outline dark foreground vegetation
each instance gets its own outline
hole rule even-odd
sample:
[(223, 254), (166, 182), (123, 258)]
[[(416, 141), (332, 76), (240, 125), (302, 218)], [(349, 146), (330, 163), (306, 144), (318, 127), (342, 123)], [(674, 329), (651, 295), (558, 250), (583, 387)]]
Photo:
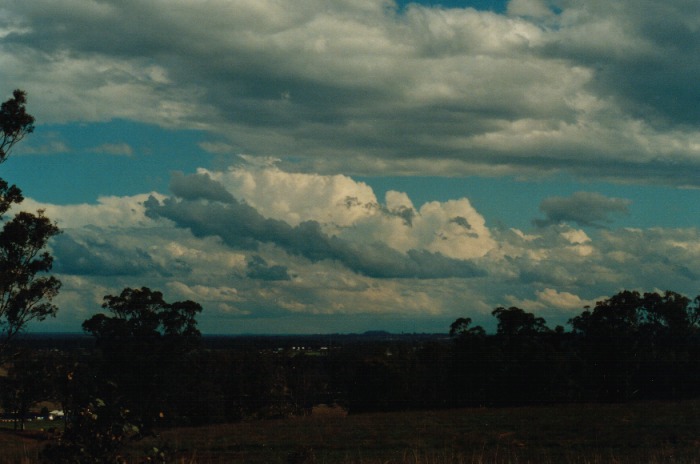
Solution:
[[(323, 409), (310, 416), (162, 430), (158, 436), (127, 444), (121, 455), (129, 462), (145, 462), (156, 455), (154, 447), (168, 454), (166, 462), (188, 464), (262, 463), (336, 463), (359, 464), (397, 463), (410, 464), (494, 464), (501, 463), (574, 464), (610, 463), (629, 464), (700, 463), (700, 401), (652, 402), (617, 404), (589, 404), (374, 413), (344, 416), (334, 409)], [(39, 432), (27, 431), (22, 434), (0, 429), (0, 464), (39, 462), (46, 437)]]
[[(700, 441), (700, 339), (697, 325), (698, 303), (674, 292), (652, 293), (622, 292), (571, 319), (572, 330), (546, 327), (546, 321), (518, 308), (496, 308), (498, 331), (490, 335), (467, 319), (457, 319), (445, 335), (324, 335), (309, 337), (200, 337), (194, 316), (202, 309), (194, 302), (167, 303), (159, 292), (143, 289), (125, 289), (120, 295), (106, 297), (102, 312), (82, 324), (89, 337), (34, 338), (20, 339), (0, 385), (5, 411), (12, 412), (17, 430), (40, 401), (51, 401), (67, 414), (40, 454), (44, 462), (120, 462), (121, 457), (152, 449), (153, 459), (169, 462), (178, 457), (194, 462), (225, 462), (225, 456), (243, 456), (243, 462), (272, 462), (299, 445), (330, 462), (373, 462), (374, 458), (402, 462), (498, 462), (497, 454), (507, 462), (564, 458), (572, 462), (602, 462), (608, 456), (641, 457), (662, 462), (665, 454), (693, 456)], [(318, 417), (313, 411), (331, 412), (349, 417)], [(579, 451), (589, 460), (576, 461)]]

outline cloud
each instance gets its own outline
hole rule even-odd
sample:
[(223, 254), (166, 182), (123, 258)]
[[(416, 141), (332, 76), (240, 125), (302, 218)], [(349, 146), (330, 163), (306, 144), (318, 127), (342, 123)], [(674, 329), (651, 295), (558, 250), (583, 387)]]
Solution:
[(208, 302), (220, 313), (224, 313), (230, 315), (246, 316), (250, 312), (240, 309), (238, 306), (242, 300), (238, 292), (235, 288), (219, 286), (213, 287), (202, 285), (188, 285), (179, 281), (173, 281), (167, 283), (168, 290), (184, 298), (194, 301), (204, 301)]
[(264, 258), (258, 255), (253, 255), (247, 265), (247, 276), (253, 279), (257, 279), (267, 281), (280, 281), (291, 280), (288, 270), (285, 266), (277, 265), (269, 266)]
[(400, 10), (390, 1), (345, 2), (297, 1), (293, 7), (283, 2), (236, 1), (211, 0), (205, 8), (186, 0), (138, 2), (86, 2), (75, 0), (60, 8), (51, 0), (7, 1), (0, 22), (0, 74), (5, 82), (19, 82), (29, 91), (39, 122), (104, 121), (120, 118), (172, 127), (206, 130), (210, 141), (200, 147), (219, 156), (243, 152), (255, 157), (284, 154), (284, 167), (298, 171), (330, 173), (536, 176), (566, 171), (579, 176), (686, 185), (698, 185), (700, 142), (697, 75), (700, 70), (700, 46), (692, 6), (681, 0), (663, 2), (620, 0), (612, 10), (606, 2), (515, 0), (509, 3), (507, 15), (464, 8), (432, 8), (412, 4)]
[(540, 209), (545, 215), (546, 219), (538, 219), (533, 222), (540, 227), (567, 222), (572, 222), (581, 226), (602, 227), (612, 222), (611, 216), (615, 214), (627, 214), (631, 200), (616, 198), (610, 198), (595, 192), (577, 192), (568, 197), (552, 197), (544, 199), (540, 205)]
[(565, 291), (561, 292), (551, 288), (545, 288), (535, 292), (536, 299), (532, 300), (522, 300), (512, 297), (507, 297), (510, 305), (516, 306), (531, 312), (540, 313), (544, 311), (549, 312), (555, 311), (568, 312), (575, 314), (582, 312), (586, 306), (594, 306), (596, 302), (608, 298), (605, 296), (597, 298), (584, 300), (577, 295)]
[(187, 176), (181, 173), (174, 173), (171, 180), (170, 187), (171, 191), (178, 197), (188, 200), (204, 199), (214, 201), (218, 201), (226, 203), (235, 203), (236, 201), (232, 195), (219, 183), (211, 179), (208, 175), (203, 173)]
[(659, 3), (648, 0), (620, 2), (615, 9), (606, 8), (604, 3), (596, 0), (585, 5), (569, 1), (558, 2), (562, 9), (559, 22), (560, 28), (552, 34), (550, 42), (545, 48), (547, 54), (572, 60), (596, 70), (596, 79), (590, 83), (597, 94), (613, 100), (620, 109), (630, 115), (660, 128), (669, 125), (697, 124), (700, 119), (700, 112), (690, 103), (700, 96), (697, 86), (691, 85), (692, 77), (700, 68), (700, 59), (697, 54), (700, 44), (696, 31), (697, 23), (695, 15), (688, 14), (690, 4), (684, 1)]
[(67, 143), (62, 138), (61, 134), (52, 130), (52, 132), (35, 134), (29, 139), (24, 142), (20, 145), (16, 147), (16, 154), (21, 155), (44, 155), (70, 152), (71, 150)]
[(213, 181), (224, 187), (230, 194), (244, 201), (267, 217), (281, 220), (295, 226), (305, 221), (316, 221), (336, 230), (356, 223), (359, 219), (375, 215), (379, 206), (377, 198), (369, 186), (344, 175), (321, 175), (313, 173), (286, 172), (277, 167), (279, 160), (269, 159), (252, 159), (243, 156), (246, 164), (223, 171), (199, 169), (197, 174), (209, 177)]
[(433, 202), (427, 203), (420, 208), (413, 227), (420, 238), (419, 245), (432, 251), (441, 253), (454, 258), (469, 260), (482, 257), (486, 255), (497, 247), (496, 242), (492, 239), (490, 231), (483, 216), (477, 212), (467, 198), (443, 202)]
[(424, 278), (473, 277), (483, 273), (473, 263), (447, 257), (438, 252), (431, 252), (427, 250), (410, 250), (406, 253), (401, 253), (380, 242), (363, 243), (353, 242), (324, 234), (318, 222), (308, 221), (292, 226), (283, 221), (266, 218), (250, 206), (235, 200), (228, 203), (208, 203), (190, 200), (166, 199), (161, 203), (153, 198), (146, 202), (148, 217), (169, 219), (179, 226), (189, 229), (196, 237), (218, 236), (231, 247), (256, 251), (261, 243), (273, 243), (293, 255), (300, 255), (313, 262), (325, 260), (337, 260), (356, 272), (375, 278)]
[(545, 18), (551, 18), (556, 14), (543, 0), (511, 0), (507, 6), (507, 11), (508, 15), (527, 17), (538, 19)]
[[(423, 249), (455, 259), (471, 259), (483, 256), (496, 247), (483, 217), (473, 207), (467, 199), (426, 203), (417, 209), (404, 192), (387, 191), (383, 204), (379, 201), (370, 187), (347, 176), (295, 173), (285, 172), (273, 164), (234, 166), (225, 171), (198, 170), (198, 173), (218, 182), (230, 193), (268, 218), (282, 221), (292, 226), (298, 226), (304, 222), (315, 222), (325, 235), (353, 243), (382, 243), (395, 250), (405, 253), (412, 249)], [(197, 178), (191, 177), (192, 182), (197, 182)]]
[[(123, 275), (133, 277), (143, 276), (156, 266), (147, 252), (139, 247), (121, 246), (117, 243), (105, 242), (95, 230), (92, 234), (81, 234), (80, 239), (72, 234), (62, 234), (54, 239), (51, 248), (58, 258), (54, 268), (57, 273), (86, 276), (108, 276)], [(158, 273), (165, 274), (164, 269), (156, 269)]]
[(237, 152), (236, 148), (230, 144), (223, 142), (214, 142), (204, 141), (199, 143), (199, 147), (205, 151), (209, 153), (218, 154), (236, 154)]
[[(666, 290), (686, 286), (700, 276), (700, 266), (697, 261), (700, 257), (700, 249), (697, 244), (700, 240), (700, 233), (697, 228), (683, 229), (673, 229), (653, 228), (644, 230), (636, 229), (624, 229), (617, 231), (608, 231), (604, 233), (598, 246), (610, 261), (608, 265), (612, 268), (633, 272), (631, 277), (620, 276), (622, 281), (635, 279), (638, 285)], [(690, 295), (696, 293), (695, 289), (689, 290)]]
[(159, 225), (144, 215), (144, 203), (151, 195), (159, 199), (165, 196), (154, 193), (122, 197), (112, 196), (99, 197), (96, 204), (83, 203), (79, 204), (63, 205), (40, 203), (30, 198), (26, 199), (17, 209), (32, 212), (43, 209), (48, 217), (56, 221), (61, 228), (78, 228), (90, 225), (107, 228), (152, 227)]
[[(96, 204), (50, 205), (27, 199), (24, 205), (29, 211), (41, 208), (62, 227), (63, 233), (51, 242), (57, 276), (62, 280), (61, 313), (55, 323), (71, 331), (97, 310), (104, 295), (118, 293), (123, 287), (145, 286), (166, 291), (171, 300), (192, 299), (203, 304), (202, 327), (204, 331), (289, 331), (292, 323), (300, 330), (344, 331), (369, 326), (381, 319), (390, 327), (446, 329), (455, 318), (467, 315), (485, 326), (493, 322), (489, 312), (497, 306), (516, 305), (544, 316), (550, 325), (563, 324), (585, 305), (623, 289), (650, 291), (671, 289), (693, 297), (700, 274), (700, 234), (699, 229), (583, 227), (584, 219), (601, 224), (618, 211), (606, 197), (588, 194), (582, 196), (604, 214), (592, 221), (588, 215), (525, 230), (490, 226), (467, 198), (416, 205), (406, 193), (392, 191), (380, 202), (368, 186), (349, 177), (285, 172), (274, 165), (239, 165), (225, 170), (173, 175), (173, 196), (143, 194), (130, 197), (103, 197)], [(563, 198), (568, 205), (579, 208), (587, 203), (575, 196)], [(552, 208), (546, 218), (552, 219), (557, 208)], [(411, 211), (409, 222), (401, 211)]]
[(124, 156), (132, 156), (134, 152), (132, 148), (129, 144), (125, 143), (107, 143), (88, 149), (91, 151), (97, 153), (102, 153), (111, 155)]

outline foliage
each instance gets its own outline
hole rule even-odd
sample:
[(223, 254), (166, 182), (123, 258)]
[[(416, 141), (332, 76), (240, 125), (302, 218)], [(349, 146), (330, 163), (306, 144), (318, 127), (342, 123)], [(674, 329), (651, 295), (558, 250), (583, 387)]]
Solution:
[(5, 223), (0, 235), (0, 351), (15, 335), (23, 330), (30, 320), (42, 320), (54, 315), (58, 309), (51, 301), (59, 291), (60, 283), (55, 277), (41, 275), (51, 270), (53, 262), (52, 256), (46, 251), (42, 251), (46, 246), (49, 239), (58, 233), (58, 229), (40, 210), (37, 215), (20, 211), (11, 221)]
[(592, 311), (588, 309), (570, 321), (578, 341), (578, 350), (588, 376), (583, 383), (586, 388), (597, 392), (596, 399), (620, 401), (636, 398), (682, 397), (698, 395), (700, 386), (697, 361), (699, 352), (698, 297), (693, 300), (674, 292), (640, 294), (634, 291), (623, 291), (608, 299), (598, 302)]
[(159, 292), (127, 289), (120, 295), (104, 299), (110, 314), (97, 315), (85, 322), (85, 329), (96, 336), (97, 350), (73, 369), (68, 411), (81, 411), (101, 399), (119, 431), (129, 424), (139, 430), (125, 428), (136, 438), (146, 436), (150, 430), (174, 425), (198, 425), (258, 418), (276, 418), (307, 415), (319, 403), (339, 405), (352, 415), (367, 412), (443, 409), (470, 406), (493, 407), (644, 400), (680, 400), (700, 397), (700, 337), (697, 314), (697, 301), (672, 292), (643, 294), (625, 291), (604, 300), (571, 319), (572, 331), (550, 330), (545, 320), (518, 308), (497, 308), (493, 314), (501, 324), (496, 334), (488, 334), (468, 318), (458, 318), (450, 327), (451, 336), (409, 337), (386, 334), (370, 339), (338, 343), (337, 338), (322, 351), (318, 347), (331, 341), (331, 337), (319, 337), (315, 349), (297, 350), (272, 337), (262, 341), (242, 337), (229, 347), (190, 349), (199, 338), (193, 319), (197, 304), (167, 304)]
[(69, 373), (64, 405), (67, 414), (66, 431), (60, 442), (47, 447), (44, 457), (47, 462), (76, 462), (80, 463), (122, 462), (120, 453), (126, 441), (140, 439), (151, 434), (156, 424), (175, 423), (181, 412), (176, 406), (186, 383), (181, 376), (188, 374), (187, 355), (198, 346), (200, 334), (196, 327), (196, 316), (202, 309), (200, 305), (191, 301), (167, 303), (160, 292), (143, 287), (139, 289), (126, 288), (118, 296), (106, 295), (102, 307), (112, 314), (96, 314), (83, 323), (84, 330), (95, 337), (98, 353), (76, 364)]
[[(408, 464), (507, 463), (575, 464), (697, 463), (698, 459), (697, 432), (700, 428), (700, 401), (636, 402), (621, 404), (584, 404), (505, 408), (478, 408), (343, 415), (338, 411), (325, 411), (309, 417), (270, 421), (247, 421), (238, 423), (168, 429), (154, 437), (135, 442), (127, 439), (121, 455), (131, 463), (153, 462), (154, 448), (167, 451), (170, 463), (227, 464), (233, 462), (254, 464), (290, 462), (303, 452), (309, 457), (313, 453), (318, 463), (375, 464), (391, 462)], [(26, 435), (0, 432), (0, 464), (37, 462), (37, 449), (43, 442)]]
[[(33, 320), (41, 321), (55, 314), (58, 308), (50, 302), (59, 292), (60, 283), (55, 277), (44, 275), (52, 269), (53, 258), (45, 249), (50, 239), (59, 233), (59, 228), (39, 211), (35, 214), (24, 212), (16, 213), (11, 220), (6, 221), (4, 216), (12, 206), (20, 204), (23, 200), (22, 191), (17, 187), (0, 178), (0, 221), (4, 222), (0, 235), (0, 357), (4, 354), (10, 341)], [(20, 90), (14, 90), (13, 98), (0, 105), (0, 163), (4, 162), (13, 146), (34, 130), (34, 118), (26, 112), (26, 93)]]
[(593, 311), (587, 310), (570, 321), (575, 332), (583, 335), (600, 337), (613, 335), (620, 336), (648, 335), (656, 337), (666, 334), (677, 336), (687, 335), (697, 330), (700, 319), (700, 296), (692, 301), (687, 297), (671, 291), (667, 291), (662, 294), (654, 293), (641, 294), (635, 291), (623, 291), (610, 298), (597, 303)]
[(112, 317), (100, 312), (83, 322), (83, 329), (96, 338), (98, 346), (101, 350), (111, 352), (115, 350), (128, 347), (132, 342), (143, 343), (151, 343), (168, 342), (168, 348), (181, 352), (191, 350), (198, 342), (201, 335), (196, 326), (196, 316), (202, 309), (200, 305), (192, 301), (176, 302), (171, 304), (164, 301), (162, 293), (143, 287), (139, 289), (125, 288), (119, 296), (106, 295), (101, 308), (111, 311)]
[(472, 322), (472, 318), (465, 318), (461, 317), (454, 322), (450, 325), (449, 336), (470, 337), (483, 337), (486, 333), (482, 326), (471, 326)]
[(26, 349), (18, 352), (9, 366), (7, 376), (0, 378), (0, 397), (3, 409), (7, 412), (12, 410), (14, 417), (14, 428), (24, 429), (25, 422), (30, 410), (37, 402), (57, 399), (59, 395), (57, 386), (60, 378), (61, 354), (57, 352), (40, 350), (35, 351)]
[(627, 401), (635, 399), (676, 399), (700, 396), (700, 353), (699, 298), (692, 299), (673, 292), (639, 294), (633, 291), (623, 291), (585, 310), (570, 321), (573, 330), (567, 333), (561, 327), (551, 330), (544, 319), (517, 307), (497, 308), (492, 313), (498, 322), (496, 335), (487, 335), (481, 326), (473, 326), (470, 318), (461, 317), (451, 324), (449, 332), (453, 341), (452, 347), (422, 345), (411, 350), (380, 347), (375, 354), (357, 352), (354, 359), (346, 360), (347, 367), (341, 383), (348, 396), (346, 404), (352, 412), (424, 408), (430, 407), (493, 406), (589, 401)]
[(505, 308), (499, 307), (491, 313), (498, 319), (497, 334), (503, 336), (509, 337), (518, 336), (531, 336), (536, 334), (548, 332), (549, 330), (546, 325), (546, 321), (540, 317), (535, 317), (533, 314), (516, 307)]
[(35, 118), (26, 112), (26, 92), (17, 89), (13, 91), (13, 97), (0, 105), (0, 163), (5, 161), (12, 147), (27, 135), (33, 132)]
[(198, 346), (201, 334), (196, 327), (196, 316), (202, 309), (200, 305), (191, 301), (167, 303), (160, 292), (143, 287), (139, 289), (125, 288), (119, 296), (105, 295), (103, 306), (113, 315), (97, 314), (83, 323), (84, 330), (95, 337), (102, 358), (99, 367), (99, 376), (117, 385), (131, 411), (148, 427), (161, 417), (175, 415), (170, 413), (171, 401), (184, 383), (186, 355)]
[(108, 401), (95, 397), (72, 412), (60, 442), (55, 444), (50, 444), (42, 451), (42, 460), (47, 463), (65, 463), (88, 464), (113, 463), (125, 463), (126, 461), (121, 454), (124, 445), (132, 438), (139, 435), (140, 430), (130, 419), (130, 411), (116, 401)]
[(492, 313), (499, 323), (497, 334), (488, 334), (468, 318), (458, 318), (450, 327), (450, 336), (417, 342), (413, 339), (392, 338), (388, 333), (384, 340), (337, 346), (316, 356), (302, 352), (256, 349), (255, 345), (229, 351), (204, 351), (197, 353), (195, 381), (185, 383), (186, 392), (197, 392), (187, 415), (193, 423), (302, 414), (314, 403), (340, 403), (352, 413), (473, 406), (501, 406), (589, 401), (620, 401), (695, 397), (700, 395), (700, 336), (697, 325), (697, 301), (671, 292), (637, 295), (633, 292), (621, 292), (572, 319), (573, 331), (551, 330), (545, 320), (519, 308), (498, 308)]

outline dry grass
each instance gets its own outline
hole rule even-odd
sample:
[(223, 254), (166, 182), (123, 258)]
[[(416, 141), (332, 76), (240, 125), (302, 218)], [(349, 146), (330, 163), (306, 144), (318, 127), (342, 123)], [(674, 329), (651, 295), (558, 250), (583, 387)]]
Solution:
[(300, 450), (312, 450), (316, 462), (345, 463), (517, 463), (700, 462), (700, 402), (678, 403), (644, 403), (629, 405), (574, 405), (496, 409), (476, 409), (351, 415), (347, 417), (312, 417), (275, 421), (255, 422), (163, 432), (155, 446), (168, 446), (176, 456), (203, 463), (243, 462), (258, 463), (283, 463)]
[[(363, 464), (395, 463), (414, 464), (569, 463), (573, 464), (632, 463), (700, 463), (700, 400), (677, 403), (659, 402), (622, 405), (571, 405), (498, 409), (476, 409), (388, 413), (355, 415), (327, 414), (282, 420), (260, 421), (163, 431), (159, 437), (134, 444), (129, 451), (134, 462), (141, 460), (152, 446), (165, 450), (173, 463), (190, 464), (251, 463), (330, 463)], [(26, 437), (16, 437), (18, 442), (7, 448), (0, 442), (0, 463), (35, 463), (37, 441)], [(0, 433), (0, 441), (14, 435)]]
[(9, 425), (10, 428), (0, 428), (0, 463), (27, 464), (38, 462), (39, 453), (45, 443), (46, 435), (35, 431), (21, 432), (15, 433), (11, 428), (11, 424), (2, 424)]

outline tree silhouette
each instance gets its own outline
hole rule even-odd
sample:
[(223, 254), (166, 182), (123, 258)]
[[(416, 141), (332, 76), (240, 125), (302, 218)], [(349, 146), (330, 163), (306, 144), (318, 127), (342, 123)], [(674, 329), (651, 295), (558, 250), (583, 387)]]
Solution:
[(480, 326), (472, 326), (471, 318), (460, 317), (451, 324), (449, 333), (454, 339), (451, 374), (452, 388), (448, 395), (451, 399), (452, 404), (463, 406), (480, 406), (486, 403), (486, 393), (491, 375), (490, 371), (494, 353), (493, 349), (488, 346), (488, 341), (485, 330)]
[(698, 298), (693, 300), (674, 292), (640, 294), (636, 291), (625, 290), (605, 300), (598, 302), (592, 310), (588, 309), (570, 321), (574, 332), (580, 339), (579, 353), (588, 365), (586, 369), (589, 373), (586, 380), (590, 389), (598, 391), (598, 399), (619, 401), (633, 398), (673, 396), (694, 392), (698, 385), (697, 367), (694, 363), (697, 358), (697, 345)]
[(97, 314), (83, 323), (84, 330), (95, 337), (102, 359), (99, 376), (104, 380), (116, 384), (130, 411), (141, 420), (143, 426), (147, 428), (160, 418), (170, 418), (173, 407), (172, 399), (178, 395), (178, 389), (185, 384), (182, 378), (187, 354), (197, 347), (200, 339), (200, 333), (196, 326), (196, 316), (202, 309), (200, 305), (191, 301), (167, 303), (160, 292), (144, 287), (139, 289), (126, 288), (117, 296), (105, 296), (103, 306), (113, 315)]
[(30, 410), (37, 402), (52, 399), (58, 399), (57, 386), (60, 374), (57, 368), (60, 364), (60, 354), (47, 350), (25, 350), (20, 351), (13, 357), (13, 361), (9, 366), (6, 377), (0, 377), (0, 396), (5, 411), (13, 413), (15, 431), (19, 428), (24, 430), (25, 421), (29, 414)]
[[(0, 235), (0, 359), (5, 355), (10, 341), (26, 327), (27, 323), (33, 320), (41, 321), (50, 316), (54, 316), (58, 308), (50, 302), (57, 294), (61, 284), (55, 277), (46, 275), (52, 268), (53, 258), (45, 249), (49, 240), (59, 232), (58, 227), (46, 217), (41, 210), (34, 214), (22, 211), (17, 213), (9, 221), (3, 216), (15, 205), (19, 205), (23, 200), (22, 191), (15, 185), (11, 185), (6, 181), (0, 178), (0, 221), (3, 225)], [(12, 98), (0, 105), (0, 163), (5, 161), (13, 147), (34, 129), (34, 118), (26, 112), (26, 93), (20, 90), (15, 90)]]
[(460, 317), (451, 324), (450, 327), (449, 335), (453, 337), (481, 337), (485, 336), (485, 330), (480, 326), (471, 326), (472, 322), (472, 319), (467, 317), (467, 318)]
[(193, 301), (167, 303), (160, 292), (143, 287), (139, 289), (126, 288), (118, 296), (106, 295), (102, 307), (112, 315), (100, 313), (83, 322), (83, 329), (96, 338), (97, 354), (85, 363), (79, 364), (69, 375), (66, 414), (72, 418), (66, 425), (66, 431), (61, 441), (46, 448), (43, 455), (45, 461), (54, 463), (75, 462), (122, 462), (117, 459), (124, 442), (153, 434), (153, 426), (159, 422), (174, 424), (179, 414), (174, 399), (182, 397), (180, 390), (186, 386), (187, 355), (199, 345), (200, 333), (196, 326), (196, 316), (203, 308)]
[(540, 317), (535, 317), (534, 314), (526, 312), (518, 307), (511, 307), (507, 309), (503, 307), (499, 307), (491, 313), (498, 319), (497, 335), (506, 336), (517, 336), (522, 335), (526, 336), (549, 332), (550, 330), (546, 325), (546, 321)]
[(0, 135), (0, 163), (5, 161), (12, 147), (21, 140), (28, 134), (33, 133), (35, 118), (26, 112), (26, 92), (17, 89), (13, 91), (13, 97), (0, 105), (0, 130), (2, 131)]

